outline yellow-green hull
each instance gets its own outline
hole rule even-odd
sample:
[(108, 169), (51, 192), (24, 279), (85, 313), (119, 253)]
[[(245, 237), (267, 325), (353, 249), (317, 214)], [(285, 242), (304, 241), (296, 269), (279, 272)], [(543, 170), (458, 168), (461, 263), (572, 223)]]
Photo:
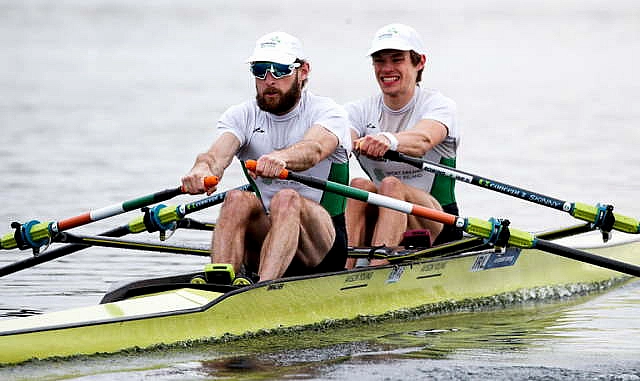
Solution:
[[(536, 250), (510, 250), (500, 256), (487, 251), (460, 254), (453, 256), (416, 260), (378, 268), (362, 268), (350, 271), (266, 282), (226, 293), (184, 288), (93, 306), (4, 321), (0, 321), (0, 363), (15, 363), (30, 359), (117, 351), (128, 348), (220, 337), (226, 334), (240, 334), (267, 329), (314, 324), (329, 319), (351, 319), (364, 315), (381, 315), (389, 312), (439, 303), (487, 297), (525, 289), (581, 283), (599, 282), (622, 277), (622, 274)], [(640, 264), (640, 239), (619, 233), (617, 242), (603, 246), (592, 233), (581, 240), (576, 237), (560, 242), (585, 249), (592, 253), (636, 264)]]

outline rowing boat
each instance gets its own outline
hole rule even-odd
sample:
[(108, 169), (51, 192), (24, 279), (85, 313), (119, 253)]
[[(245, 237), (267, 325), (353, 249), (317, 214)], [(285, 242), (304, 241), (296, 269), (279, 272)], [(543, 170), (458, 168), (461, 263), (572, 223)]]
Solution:
[[(164, 344), (186, 343), (289, 327), (295, 327), (417, 309), (435, 310), (467, 301), (519, 302), (560, 295), (555, 290), (599, 290), (629, 279), (625, 274), (535, 249), (511, 247), (496, 249), (475, 238), (467, 237), (460, 241), (427, 249), (398, 247), (375, 250), (352, 249), (352, 255), (368, 254), (387, 257), (392, 264), (379, 267), (365, 267), (336, 272), (266, 281), (243, 287), (191, 282), (203, 273), (196, 272), (134, 282), (111, 290), (98, 305), (0, 321), (0, 363), (17, 363), (34, 358), (115, 352), (131, 348), (146, 348)], [(605, 244), (598, 232), (574, 235), (582, 226), (540, 233), (541, 238), (565, 237), (553, 242), (628, 263), (639, 264), (640, 239), (638, 235), (617, 233)]]
[[(241, 287), (203, 282), (207, 274), (196, 272), (134, 282), (108, 292), (98, 305), (8, 320), (0, 322), (0, 364), (52, 357), (115, 352), (131, 348), (147, 348), (159, 345), (185, 343), (287, 328), (413, 311), (436, 311), (445, 306), (455, 306), (466, 301), (501, 304), (564, 295), (567, 289), (578, 292), (603, 289), (640, 275), (640, 220), (613, 212), (613, 205), (589, 205), (561, 200), (469, 174), (436, 168), (395, 155), (417, 167), (502, 192), (548, 206), (557, 204), (557, 208), (588, 223), (537, 234), (511, 228), (508, 220), (467, 218), (283, 169), (279, 177), (371, 204), (454, 226), (470, 235), (462, 240), (430, 248), (407, 247), (351, 248), (349, 256), (384, 258), (391, 263), (385, 266), (357, 268), (338, 272), (272, 280)], [(15, 231), (0, 237), (0, 249), (33, 249), (34, 257), (0, 268), (2, 276), (93, 246), (159, 251), (209, 256), (208, 249), (126, 241), (118, 238), (131, 233), (158, 231), (163, 241), (167, 232), (178, 228), (213, 229), (215, 224), (196, 223), (185, 217), (189, 213), (223, 202), (225, 192), (179, 206), (147, 205), (185, 192), (180, 188), (174, 188), (56, 222), (33, 221), (11, 224)], [(131, 205), (145, 206), (145, 213), (128, 224), (92, 237), (67, 233), (68, 229), (131, 210)], [(53, 242), (66, 242), (65, 246), (40, 254), (40, 248)], [(248, 160), (245, 166), (250, 169), (257, 164)]]

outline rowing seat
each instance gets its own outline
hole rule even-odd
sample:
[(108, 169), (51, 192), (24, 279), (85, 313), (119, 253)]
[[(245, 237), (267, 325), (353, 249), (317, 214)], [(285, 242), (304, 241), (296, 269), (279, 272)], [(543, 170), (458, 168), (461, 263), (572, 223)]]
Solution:
[(429, 230), (425, 229), (415, 229), (413, 230), (409, 230), (404, 232), (402, 241), (400, 242), (400, 246), (404, 246), (406, 248), (431, 248), (431, 234)]

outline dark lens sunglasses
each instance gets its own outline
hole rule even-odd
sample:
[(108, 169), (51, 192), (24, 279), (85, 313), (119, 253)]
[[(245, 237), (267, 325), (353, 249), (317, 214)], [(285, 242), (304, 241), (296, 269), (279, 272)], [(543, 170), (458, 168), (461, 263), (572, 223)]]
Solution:
[(272, 62), (253, 62), (250, 66), (250, 70), (253, 75), (257, 78), (262, 80), (266, 79), (267, 72), (270, 71), (272, 75), (275, 79), (278, 79), (292, 75), (295, 69), (301, 66), (301, 63), (283, 64)]

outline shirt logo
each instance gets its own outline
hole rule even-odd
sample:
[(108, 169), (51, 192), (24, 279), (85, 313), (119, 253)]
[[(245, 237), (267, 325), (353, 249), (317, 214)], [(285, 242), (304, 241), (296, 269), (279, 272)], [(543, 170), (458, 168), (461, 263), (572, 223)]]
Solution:
[(371, 123), (367, 123), (366, 126), (366, 128), (371, 129), (375, 129), (378, 127), (375, 124)]
[(262, 127), (258, 127), (254, 129), (253, 132), (254, 133), (263, 133), (265, 132), (264, 129), (260, 128)]

